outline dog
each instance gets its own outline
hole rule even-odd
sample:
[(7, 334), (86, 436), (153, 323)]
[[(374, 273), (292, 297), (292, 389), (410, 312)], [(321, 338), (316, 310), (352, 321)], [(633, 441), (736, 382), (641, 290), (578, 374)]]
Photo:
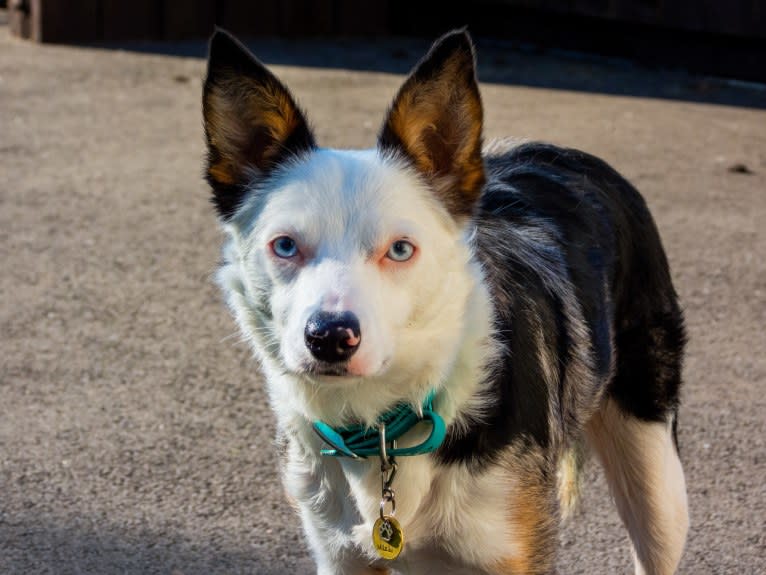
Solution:
[(456, 30), (441, 37), (407, 77), (390, 106), (373, 150), (338, 150), (319, 147), (306, 116), (284, 84), (231, 35), (218, 29), (211, 40), (202, 104), (207, 148), (206, 176), (226, 239), (217, 279), (231, 311), (259, 361), (277, 423), (284, 488), (297, 510), (319, 574), (400, 573), (544, 574), (554, 572), (558, 529), (576, 497), (578, 472), (585, 453), (595, 451), (631, 541), (636, 574), (671, 574), (680, 562), (688, 526), (686, 487), (676, 439), (685, 332), (681, 310), (655, 223), (638, 191), (605, 162), (585, 153), (548, 144), (501, 140), (484, 145), (482, 105), (475, 68), (475, 50), (467, 30)]

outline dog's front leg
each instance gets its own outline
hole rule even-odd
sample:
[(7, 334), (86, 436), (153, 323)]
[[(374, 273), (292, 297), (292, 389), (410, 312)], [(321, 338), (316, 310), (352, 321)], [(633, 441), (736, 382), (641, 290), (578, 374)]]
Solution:
[(295, 442), (291, 442), (288, 451), (284, 477), (286, 491), (298, 509), (310, 549), (316, 562), (318, 575), (346, 575), (381, 574), (381, 570), (370, 567), (370, 562), (358, 548), (353, 538), (353, 527), (362, 521), (358, 512), (347, 481), (337, 460), (330, 458), (317, 458), (303, 449)]
[(317, 566), (317, 575), (385, 575), (389, 571), (372, 566), (368, 560), (361, 554), (350, 539), (339, 540), (332, 527), (320, 525), (313, 513), (305, 513), (302, 508), (301, 514), (304, 530)]

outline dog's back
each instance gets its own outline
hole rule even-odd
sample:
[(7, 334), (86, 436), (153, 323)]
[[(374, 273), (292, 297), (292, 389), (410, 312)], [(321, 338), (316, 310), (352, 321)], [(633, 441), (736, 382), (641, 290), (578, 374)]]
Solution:
[[(486, 155), (487, 181), (476, 215), (476, 253), (491, 278), (496, 303), (506, 325), (512, 325), (510, 348), (535, 342), (535, 331), (542, 332), (558, 365), (547, 368), (562, 370), (561, 409), (562, 432), (576, 431), (594, 405), (587, 400), (601, 395), (604, 386), (626, 412), (646, 421), (663, 421), (669, 416), (675, 417), (678, 406), (684, 338), (683, 320), (659, 234), (644, 200), (633, 186), (602, 160), (583, 152), (540, 143), (528, 143)], [(592, 377), (565, 376), (575, 362), (592, 373)], [(574, 350), (583, 333), (587, 333), (584, 349)], [(540, 381), (546, 378), (519, 376), (518, 381)], [(531, 420), (535, 409), (521, 410)], [(542, 362), (528, 369), (545, 369)]]

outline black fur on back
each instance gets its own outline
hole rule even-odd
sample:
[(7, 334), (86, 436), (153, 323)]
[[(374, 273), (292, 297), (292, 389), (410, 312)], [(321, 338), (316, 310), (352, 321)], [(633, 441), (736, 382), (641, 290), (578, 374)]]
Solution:
[(485, 383), (496, 400), (482, 421), (474, 421), (469, 432), (461, 435), (456, 428), (449, 429), (448, 438), (436, 456), (445, 462), (468, 462), (481, 467), (512, 442), (524, 442), (546, 448), (557, 447), (579, 432), (605, 393), (610, 395), (626, 413), (646, 421), (666, 421), (677, 412), (685, 338), (682, 314), (656, 226), (639, 191), (604, 162), (584, 152), (531, 142), (485, 158), (487, 181), (475, 215), (474, 248), (489, 284), (495, 309), (494, 336), (504, 350)]

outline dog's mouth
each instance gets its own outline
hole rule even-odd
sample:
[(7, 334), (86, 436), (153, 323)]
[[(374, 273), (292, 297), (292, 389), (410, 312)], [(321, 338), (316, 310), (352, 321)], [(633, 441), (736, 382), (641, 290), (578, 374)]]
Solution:
[(304, 366), (304, 372), (313, 376), (334, 376), (339, 377), (352, 375), (349, 371), (348, 363), (336, 364), (315, 363), (311, 363)]
[(300, 372), (310, 377), (330, 378), (330, 380), (363, 378), (377, 375), (386, 370), (390, 362), (388, 358), (381, 363), (379, 367), (371, 372), (363, 369), (360, 371), (359, 366), (355, 366), (352, 361), (336, 363), (330, 363), (318, 361), (308, 361), (302, 364), (300, 368)]

